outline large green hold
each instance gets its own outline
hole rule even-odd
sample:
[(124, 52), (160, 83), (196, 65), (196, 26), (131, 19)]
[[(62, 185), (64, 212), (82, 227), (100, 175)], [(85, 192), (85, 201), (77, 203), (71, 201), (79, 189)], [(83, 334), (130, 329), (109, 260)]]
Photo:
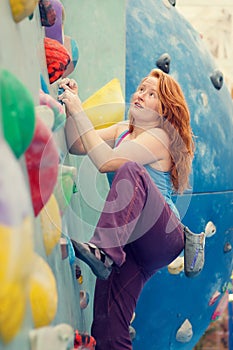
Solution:
[(4, 137), (10, 146), (16, 157), (19, 158), (25, 151), (31, 143), (33, 137), (35, 126), (35, 111), (33, 98), (27, 89), (13, 74), (6, 70), (2, 69), (0, 72), (0, 104), (2, 111), (2, 120)]

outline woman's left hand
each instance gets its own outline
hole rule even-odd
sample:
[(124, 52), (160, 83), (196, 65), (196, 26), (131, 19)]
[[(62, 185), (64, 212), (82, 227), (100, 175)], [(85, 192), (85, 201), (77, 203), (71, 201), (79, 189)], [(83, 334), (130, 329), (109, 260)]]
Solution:
[(65, 89), (63, 90), (69, 89), (72, 93), (77, 95), (78, 93), (78, 85), (76, 81), (73, 79), (65, 78), (61, 80), (59, 84), (59, 87)]
[(67, 117), (73, 117), (79, 113), (83, 111), (82, 104), (80, 99), (78, 95), (73, 93), (69, 88), (66, 88), (64, 92), (60, 95), (59, 96), (59, 100), (60, 100), (65, 104)]

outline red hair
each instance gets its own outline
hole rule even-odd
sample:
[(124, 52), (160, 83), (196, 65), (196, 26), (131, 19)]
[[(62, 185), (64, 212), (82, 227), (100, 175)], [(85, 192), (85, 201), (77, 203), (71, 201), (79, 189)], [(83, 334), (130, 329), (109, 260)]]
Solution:
[[(142, 82), (149, 77), (154, 77), (158, 79), (158, 90), (157, 92), (160, 103), (159, 111), (158, 111), (161, 116), (161, 123), (160, 127), (166, 131), (170, 140), (169, 150), (172, 162), (171, 173), (171, 178), (174, 191), (178, 193), (183, 193), (183, 191), (189, 187), (189, 176), (191, 171), (192, 161), (194, 154), (194, 148), (193, 135), (190, 123), (190, 113), (183, 93), (178, 83), (169, 75), (158, 69), (153, 69), (146, 78), (143, 79)], [(129, 119), (129, 132), (131, 133), (134, 128), (133, 118), (130, 114)]]

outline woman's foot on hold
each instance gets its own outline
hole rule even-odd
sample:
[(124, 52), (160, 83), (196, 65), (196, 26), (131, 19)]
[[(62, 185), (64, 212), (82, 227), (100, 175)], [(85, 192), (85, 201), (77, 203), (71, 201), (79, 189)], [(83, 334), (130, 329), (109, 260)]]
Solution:
[(100, 249), (93, 244), (91, 243), (84, 243), (78, 242), (72, 239), (71, 240), (71, 241), (73, 245), (76, 257), (78, 258), (87, 264), (91, 269), (97, 278), (104, 280), (106, 280), (109, 276), (111, 274), (113, 261)]

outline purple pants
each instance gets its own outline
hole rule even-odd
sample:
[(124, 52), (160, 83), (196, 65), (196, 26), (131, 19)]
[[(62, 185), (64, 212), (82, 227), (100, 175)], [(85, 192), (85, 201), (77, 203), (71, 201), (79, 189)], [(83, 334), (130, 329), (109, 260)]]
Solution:
[(97, 342), (96, 350), (131, 350), (132, 346), (129, 334), (129, 325), (141, 291), (147, 280), (159, 269), (169, 264), (180, 254), (184, 247), (184, 239), (183, 232), (180, 222), (172, 211), (155, 185), (144, 167), (132, 162), (127, 162), (117, 171), (93, 236), (90, 241), (103, 250), (114, 260), (115, 266), (108, 280), (96, 280), (94, 307), (94, 318), (92, 326), (92, 334)]

